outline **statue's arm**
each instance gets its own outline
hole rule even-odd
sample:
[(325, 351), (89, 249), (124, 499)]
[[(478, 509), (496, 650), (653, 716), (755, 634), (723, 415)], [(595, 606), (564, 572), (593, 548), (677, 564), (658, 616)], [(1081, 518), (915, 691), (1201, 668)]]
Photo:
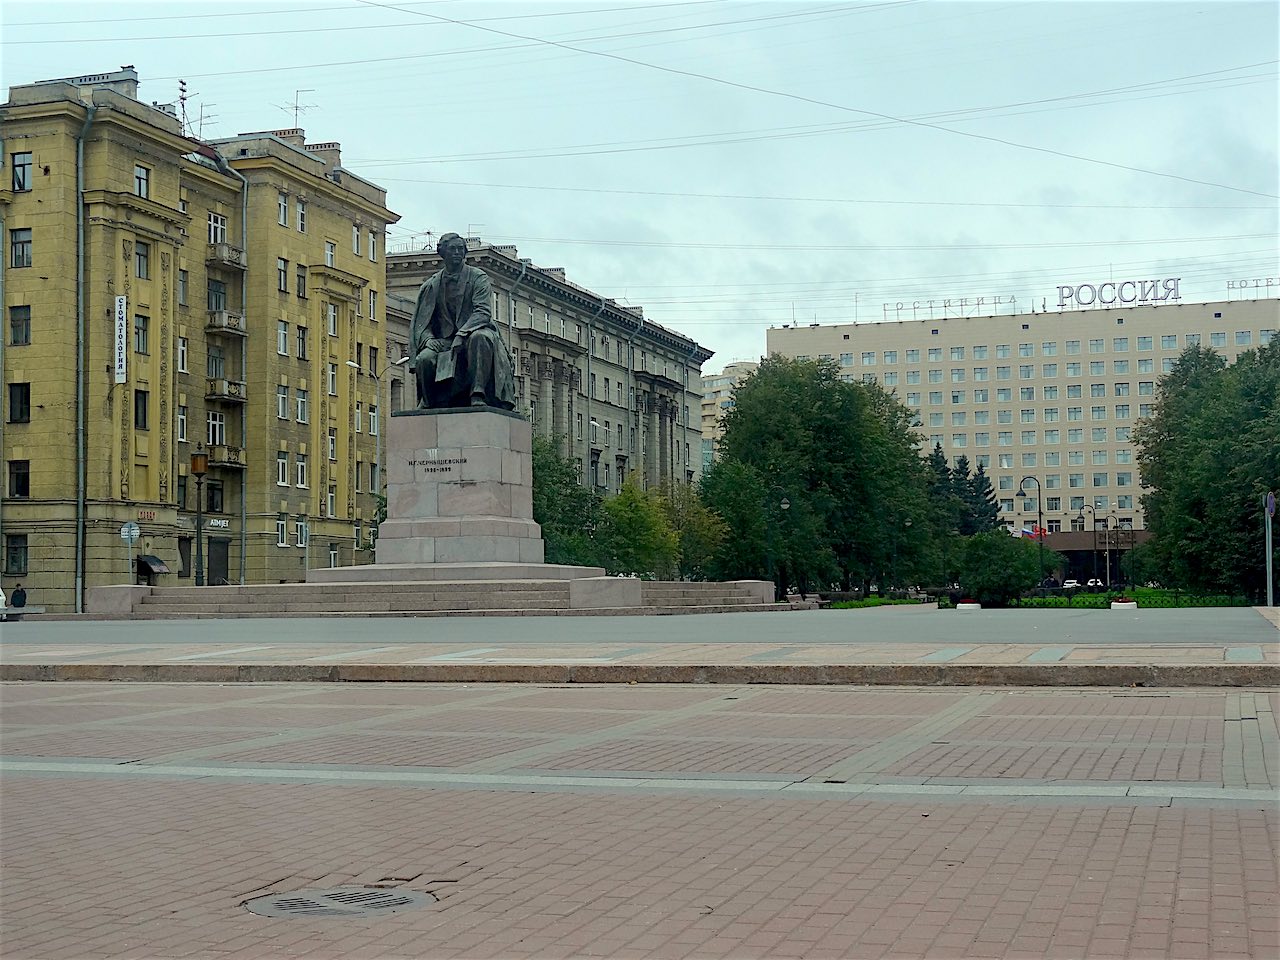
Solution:
[(490, 326), (492, 322), (492, 292), (491, 283), (486, 273), (478, 269), (474, 275), (471, 298), (472, 309), (465, 321), (461, 325), (458, 332), (464, 334)]

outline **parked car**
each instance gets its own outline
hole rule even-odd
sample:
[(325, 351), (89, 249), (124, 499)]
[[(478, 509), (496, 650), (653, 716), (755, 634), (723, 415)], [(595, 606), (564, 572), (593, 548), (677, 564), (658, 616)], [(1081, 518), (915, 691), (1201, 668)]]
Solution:
[(1069, 578), (1063, 582), (1063, 589), (1079, 589), (1081, 585), (1077, 579)]
[(1090, 578), (1087, 582), (1087, 586), (1091, 588), (1101, 588), (1105, 585), (1102, 580), (1098, 578)]

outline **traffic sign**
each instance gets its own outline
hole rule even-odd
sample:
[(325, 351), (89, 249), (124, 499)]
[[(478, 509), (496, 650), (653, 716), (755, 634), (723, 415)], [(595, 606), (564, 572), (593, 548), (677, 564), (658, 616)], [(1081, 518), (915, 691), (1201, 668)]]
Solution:
[(137, 523), (133, 522), (125, 522), (120, 529), (120, 536), (123, 541), (130, 544), (136, 542), (140, 535), (140, 529)]
[(1274, 517), (1276, 509), (1276, 497), (1274, 492), (1268, 492), (1266, 499), (1266, 512), (1269, 517)]

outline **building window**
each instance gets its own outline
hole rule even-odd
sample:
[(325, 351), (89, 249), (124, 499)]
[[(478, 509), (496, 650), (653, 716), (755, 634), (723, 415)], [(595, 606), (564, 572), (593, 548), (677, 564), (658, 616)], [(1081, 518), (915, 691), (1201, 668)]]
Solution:
[(337, 315), (337, 308), (335, 304), (327, 302), (326, 308), (328, 336), (335, 337), (338, 335)]
[(337, 435), (337, 427), (329, 426), (327, 433), (327, 453), (329, 461), (336, 461)]
[(326, 266), (331, 267), (335, 266), (336, 244), (331, 241), (325, 241), (325, 252), (324, 257)]
[(277, 355), (288, 356), (289, 336), (289, 324), (282, 319), (277, 322)]
[(282, 420), (288, 419), (289, 405), (289, 386), (281, 384), (277, 386), (277, 418)]
[(211, 211), (208, 215), (208, 242), (212, 244), (226, 243), (226, 217)]
[(378, 295), (377, 291), (371, 290), (369, 292), (369, 313), (370, 319), (376, 321), (377, 317)]
[(296, 205), (297, 215), (297, 231), (306, 233), (306, 202), (302, 200), (298, 200)]
[(187, 430), (188, 408), (184, 405), (178, 405), (177, 410), (176, 430), (177, 434), (176, 439), (181, 442), (187, 441)]
[(5, 538), (5, 572), (10, 575), (26, 575), (28, 571), (28, 547), (26, 534), (8, 534)]
[(144, 279), (150, 279), (150, 244), (139, 241), (135, 243), (135, 274), (137, 278)]
[(178, 269), (176, 296), (178, 305), (183, 306), (188, 305), (188, 289), (189, 275), (187, 270), (183, 269)]
[(295, 541), (295, 546), (299, 547), (303, 547), (307, 546), (309, 535), (308, 526), (305, 518), (296, 518), (294, 523)]
[(31, 383), (11, 383), (9, 387), (9, 424), (29, 424), (31, 420)]
[(377, 236), (374, 232), (370, 231), (368, 244), (369, 258), (370, 262), (377, 262)]
[(303, 265), (299, 264), (296, 268), (296, 296), (303, 299), (307, 298), (307, 268)]
[(1235, 335), (1235, 344), (1238, 346), (1249, 346), (1252, 342), (1252, 332), (1248, 330), (1237, 331)]
[(336, 486), (330, 485), (326, 495), (326, 515), (331, 518), (337, 516), (336, 499), (337, 495)]
[(134, 192), (136, 196), (143, 198), (149, 198), (149, 184), (150, 170), (146, 167), (141, 165), (135, 164), (134, 171)]
[(143, 430), (149, 429), (148, 411), (149, 403), (149, 391), (137, 389), (134, 390), (134, 425), (136, 429)]
[(352, 231), (352, 245), (353, 253), (358, 256), (361, 254), (361, 234), (359, 226), (353, 224)]
[(30, 460), (8, 460), (8, 497), (13, 498), (30, 498)]
[(28, 152), (11, 153), (12, 168), (11, 189), (15, 192), (24, 192), (32, 189), (32, 153)]
[(327, 369), (327, 380), (328, 394), (331, 396), (337, 396), (337, 391), (338, 371), (336, 363), (330, 362)]
[(206, 511), (213, 513), (220, 513), (224, 511), (224, 490), (223, 483), (219, 481), (207, 480), (205, 484), (206, 498)]
[(361, 401), (356, 401), (354, 407), (353, 423), (355, 432), (362, 433), (363, 411), (363, 405)]
[(296, 422), (305, 424), (309, 422), (309, 404), (308, 391), (302, 388), (298, 388), (295, 393), (296, 405)]
[(226, 311), (226, 285), (223, 281), (210, 278), (207, 284), (207, 309), (212, 312)]
[(33, 253), (32, 230), (28, 228), (10, 230), (10, 257), (9, 264), (11, 268), (19, 268), (32, 266)]
[(288, 226), (288, 198), (286, 193), (282, 192), (278, 192), (277, 196), (278, 210), (278, 224)]
[(303, 360), (307, 360), (307, 328), (300, 324), (297, 328), (297, 357)]
[(215, 411), (207, 411), (207, 435), (206, 439), (209, 446), (226, 445), (226, 419), (224, 413)]
[(278, 486), (289, 486), (288, 454), (286, 451), (277, 451), (277, 480), (276, 482)]
[(378, 409), (377, 404), (370, 404), (368, 413), (369, 421), (369, 427), (368, 431), (370, 435), (377, 436), (379, 428)]
[(187, 337), (179, 336), (177, 340), (176, 360), (178, 373), (189, 373), (188, 364), (189, 346)]
[(276, 545), (279, 547), (288, 547), (287, 528), (287, 520), (282, 517), (276, 519), (276, 526), (277, 538)]
[(307, 455), (299, 453), (295, 457), (296, 477), (296, 486), (303, 488), (308, 487), (307, 466)]
[(208, 347), (206, 367), (206, 376), (221, 379), (225, 373), (225, 355), (222, 347), (210, 344)]
[(378, 349), (370, 344), (368, 351), (368, 368), (370, 375), (377, 376), (378, 366)]
[(10, 306), (9, 311), (10, 345), (28, 345), (31, 341), (31, 308), (28, 304), (21, 306)]
[(289, 292), (287, 287), (289, 262), (285, 259), (281, 258), (277, 258), (277, 288), (279, 292)]
[(148, 346), (149, 318), (142, 315), (134, 315), (134, 351), (140, 354), (149, 354)]
[(1104, 472), (1092, 474), (1092, 486), (1096, 488), (1104, 487), (1108, 485), (1108, 474)]

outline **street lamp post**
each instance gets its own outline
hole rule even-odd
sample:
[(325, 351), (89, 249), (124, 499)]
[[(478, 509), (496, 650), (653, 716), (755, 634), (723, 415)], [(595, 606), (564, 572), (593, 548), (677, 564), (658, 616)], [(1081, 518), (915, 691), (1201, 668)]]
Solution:
[[(782, 584), (773, 557), (773, 546), (774, 536), (772, 531), (776, 529), (771, 502), (774, 497), (781, 494), (781, 490), (776, 488), (765, 498), (766, 528), (766, 566), (769, 579), (775, 583), (775, 601), (780, 601), (785, 599), (782, 588)], [(788, 510), (792, 504), (784, 494), (778, 502), (780, 509), (784, 511)]]
[[(1111, 529), (1118, 529), (1119, 521), (1115, 514), (1110, 514), (1104, 518), (1104, 539), (1105, 567), (1106, 573), (1105, 580), (1106, 586), (1109, 590), (1111, 586), (1110, 550), (1111, 544)], [(1116, 528), (1111, 527), (1112, 520), (1116, 520)]]
[(1038, 519), (1036, 535), (1039, 545), (1039, 558), (1040, 574), (1039, 585), (1043, 588), (1045, 579), (1044, 570), (1044, 536), (1043, 513), (1043, 500), (1041, 484), (1037, 477), (1028, 475), (1021, 479), (1018, 491), (1025, 501), (1026, 495), (1024, 488), (1029, 481), (1035, 482), (1037, 489), (1037, 503)]
[(1085, 510), (1089, 510), (1092, 529), (1093, 546), (1092, 547), (1092, 558), (1093, 580), (1097, 581), (1097, 533), (1096, 514), (1093, 506), (1085, 504), (1076, 518), (1083, 524)]
[(208, 456), (201, 442), (190, 455), (190, 472), (196, 479), (196, 493), (197, 505), (195, 555), (195, 586), (205, 586), (203, 555), (203, 507), (202, 484), (208, 468)]
[[(1118, 561), (1121, 584), (1123, 586), (1127, 584), (1132, 585), (1135, 579), (1131, 554), (1136, 544), (1136, 533), (1131, 520), (1118, 521), (1118, 528), (1127, 532), (1127, 536), (1121, 539), (1117, 545), (1122, 549)], [(1128, 553), (1130, 561), (1128, 577), (1125, 575), (1123, 563), (1125, 554), (1123, 550), (1125, 538), (1129, 543)]]

